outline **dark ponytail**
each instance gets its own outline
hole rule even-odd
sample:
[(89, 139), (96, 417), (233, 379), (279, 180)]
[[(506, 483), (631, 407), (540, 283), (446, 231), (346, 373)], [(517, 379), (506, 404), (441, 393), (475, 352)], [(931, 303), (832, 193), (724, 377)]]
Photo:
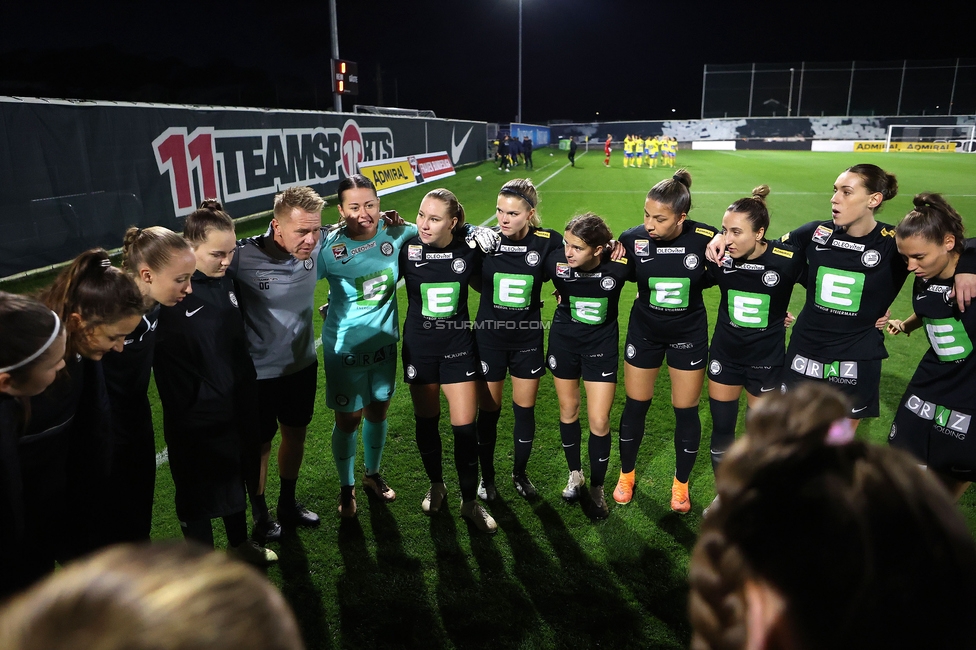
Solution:
[(654, 185), (648, 193), (646, 198), (667, 205), (678, 216), (689, 213), (692, 206), (690, 189), (692, 182), (691, 174), (686, 169), (679, 169), (673, 174), (672, 178), (663, 180)]
[(965, 247), (964, 225), (962, 218), (958, 213), (941, 195), (932, 193), (920, 193), (913, 198), (914, 209), (903, 218), (896, 228), (896, 237), (902, 239), (914, 236), (918, 236), (931, 243), (942, 244), (946, 235), (953, 235), (955, 239), (954, 253), (962, 253)]
[(752, 196), (739, 199), (732, 203), (727, 209), (728, 212), (740, 213), (744, 214), (755, 232), (763, 228), (764, 232), (763, 240), (765, 241), (765, 235), (768, 231), (770, 220), (765, 198), (770, 194), (770, 188), (764, 184), (753, 189)]
[(877, 166), (872, 164), (858, 164), (847, 169), (846, 171), (857, 174), (861, 179), (868, 193), (881, 193), (883, 202), (873, 209), (878, 212), (885, 201), (887, 201), (895, 197), (898, 191), (898, 186), (896, 177)]

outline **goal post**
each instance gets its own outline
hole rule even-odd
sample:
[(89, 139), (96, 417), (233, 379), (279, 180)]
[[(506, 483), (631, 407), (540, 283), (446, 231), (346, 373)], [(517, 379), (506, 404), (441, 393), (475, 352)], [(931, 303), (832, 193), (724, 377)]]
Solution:
[(887, 131), (884, 151), (945, 151), (972, 152), (976, 151), (976, 124), (950, 125), (900, 124), (890, 124)]

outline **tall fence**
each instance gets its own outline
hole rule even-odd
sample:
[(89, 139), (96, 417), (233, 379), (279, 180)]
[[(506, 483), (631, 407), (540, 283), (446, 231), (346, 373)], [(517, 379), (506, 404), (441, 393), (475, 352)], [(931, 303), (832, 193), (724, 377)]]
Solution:
[(701, 111), (701, 118), (732, 117), (896, 116), (907, 115), (927, 116), (976, 114), (976, 59), (921, 61), (906, 60), (892, 61), (804, 62), (769, 64), (708, 65), (704, 66)]
[(292, 185), (310, 185), (323, 195), (334, 194), (340, 179), (358, 172), (359, 163), (440, 151), (448, 152), (454, 165), (483, 161), (487, 157), (486, 123), (454, 120), (259, 109), (76, 102), (0, 97), (0, 231), (0, 277), (61, 262), (90, 247), (117, 248), (127, 225), (162, 225), (179, 231), (182, 219), (204, 198), (218, 197), (232, 216), (240, 217), (272, 209), (272, 194)]

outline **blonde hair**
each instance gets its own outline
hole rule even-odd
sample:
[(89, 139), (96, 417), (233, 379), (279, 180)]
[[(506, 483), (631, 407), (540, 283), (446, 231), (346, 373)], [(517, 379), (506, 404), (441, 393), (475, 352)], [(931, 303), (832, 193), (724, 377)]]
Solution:
[(144, 264), (154, 271), (158, 272), (165, 268), (177, 254), (191, 250), (187, 241), (180, 235), (164, 227), (156, 226), (141, 228), (133, 226), (128, 229), (124, 235), (122, 267), (129, 273), (133, 275), (137, 274), (140, 266)]
[(311, 213), (320, 213), (325, 205), (325, 201), (312, 188), (305, 186), (296, 186), (287, 189), (280, 193), (275, 195), (274, 202), (274, 218), (279, 219), (289, 216), (295, 208)]
[(224, 650), (300, 650), (304, 648), (293, 613), (278, 590), (253, 568), (205, 548), (181, 544), (119, 545), (67, 566), (10, 602), (0, 616), (0, 646), (6, 650)]
[(530, 179), (515, 178), (510, 180), (503, 185), (499, 192), (499, 195), (514, 196), (522, 200), (530, 210), (535, 210), (535, 212), (529, 220), (529, 225), (536, 228), (541, 227), (541, 219), (538, 208), (539, 200), (538, 191)]

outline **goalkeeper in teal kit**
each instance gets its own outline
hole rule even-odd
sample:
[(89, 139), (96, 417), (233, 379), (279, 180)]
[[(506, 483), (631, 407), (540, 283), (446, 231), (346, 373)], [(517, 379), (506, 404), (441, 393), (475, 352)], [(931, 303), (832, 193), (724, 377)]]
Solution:
[(329, 280), (329, 305), (322, 331), (322, 338), (326, 379), (326, 403), (336, 414), (331, 446), (340, 482), (339, 515), (350, 518), (356, 514), (355, 483), (355, 464), (358, 431), (361, 421), (365, 464), (364, 486), (385, 502), (393, 501), (396, 495), (379, 473), (387, 432), (387, 412), (395, 387), (399, 325), (395, 293), (398, 276), (398, 254), (403, 243), (418, 233), (415, 225), (388, 226), (381, 217), (378, 198), (373, 183), (361, 174), (345, 178), (338, 186), (339, 227), (324, 238), (318, 257), (318, 277)]

